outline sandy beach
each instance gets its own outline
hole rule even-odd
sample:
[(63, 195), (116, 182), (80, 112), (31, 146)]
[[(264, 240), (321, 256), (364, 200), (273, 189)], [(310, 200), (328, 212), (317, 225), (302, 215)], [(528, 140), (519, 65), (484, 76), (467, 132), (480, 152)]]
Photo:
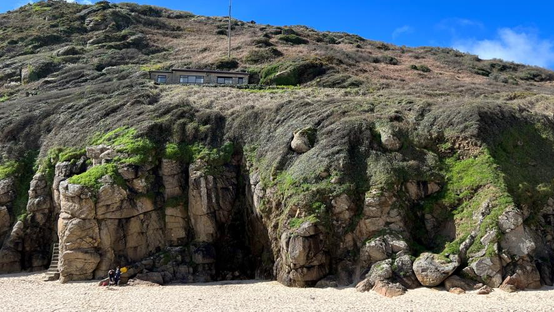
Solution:
[(457, 295), (438, 289), (418, 289), (408, 291), (406, 295), (392, 299), (383, 297), (373, 292), (359, 293), (354, 288), (332, 289), (308, 289), (288, 288), (273, 281), (238, 281), (198, 284), (159, 286), (141, 286), (99, 287), (95, 281), (63, 284), (56, 282), (42, 282), (43, 273), (25, 273), (0, 276), (1, 311), (262, 311), (266, 312), (273, 311), (552, 311), (554, 302), (554, 287), (546, 287), (540, 290), (519, 292), (511, 294), (498, 290), (484, 296), (473, 293)]

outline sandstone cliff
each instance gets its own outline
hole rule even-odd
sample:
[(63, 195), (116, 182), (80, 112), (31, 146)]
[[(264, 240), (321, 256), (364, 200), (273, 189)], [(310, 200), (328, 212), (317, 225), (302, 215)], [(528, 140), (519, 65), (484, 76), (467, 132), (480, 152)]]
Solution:
[[(125, 279), (137, 276), (160, 283), (271, 277), (290, 287), (357, 285), (360, 291), (372, 289), (391, 297), (409, 288), (440, 285), (467, 290), (480, 283), (493, 287), (535, 288), (552, 284), (553, 264), (554, 165), (548, 160), (554, 156), (553, 74), (547, 70), (499, 61), (485, 61), (450, 50), (399, 48), (345, 34), (319, 33), (304, 27), (280, 28), (236, 21), (238, 43), (236, 66), (248, 70), (263, 84), (301, 84), (296, 87), (264, 87), (234, 88), (156, 85), (149, 79), (145, 68), (186, 65), (217, 68), (221, 62), (206, 55), (221, 55), (225, 47), (215, 39), (222, 20), (146, 6), (100, 3), (90, 7), (48, 0), (0, 16), (2, 39), (0, 90), (5, 97), (0, 106), (0, 244), (0, 273), (47, 268), (53, 242), (61, 242), (61, 281), (100, 278), (117, 265), (130, 267)], [(15, 22), (24, 17), (35, 27), (55, 30), (56, 34), (36, 34), (31, 40)], [(252, 65), (252, 53), (260, 53), (260, 45), (272, 46), (285, 52)], [(430, 64), (431, 72), (412, 69), (411, 62)], [(300, 45), (289, 42), (293, 35), (306, 41)], [(298, 58), (308, 52), (318, 59)], [(182, 45), (199, 47), (193, 53)]]

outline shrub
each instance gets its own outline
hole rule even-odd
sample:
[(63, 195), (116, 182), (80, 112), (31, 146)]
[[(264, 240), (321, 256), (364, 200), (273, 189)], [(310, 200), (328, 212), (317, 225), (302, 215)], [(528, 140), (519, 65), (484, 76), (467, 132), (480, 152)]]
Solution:
[(249, 64), (257, 64), (267, 62), (272, 60), (281, 56), (284, 54), (277, 49), (272, 47), (272, 48), (252, 50), (250, 51), (249, 52), (245, 58), (245, 62)]
[(525, 81), (530, 81), (541, 82), (554, 81), (554, 73), (543, 70), (535, 69), (528, 69), (518, 74), (518, 78)]
[(0, 180), (12, 177), (17, 174), (20, 169), (20, 164), (14, 161), (9, 161), (4, 164), (0, 166)]
[(238, 68), (239, 64), (237, 60), (228, 58), (223, 58), (216, 61), (216, 63), (214, 65), (216, 69), (221, 70), (230, 70)]
[(257, 38), (252, 41), (253, 45), (257, 47), (270, 47), (274, 45), (270, 42), (269, 38), (263, 37), (259, 38)]
[(227, 30), (225, 29), (219, 29), (215, 31), (215, 34), (218, 35), (223, 35), (227, 36), (228, 34)]
[(177, 161), (190, 162), (192, 159), (192, 152), (191, 147), (185, 144), (168, 143), (166, 146), (163, 158)]
[(278, 40), (289, 43), (294, 45), (307, 44), (308, 42), (308, 40), (293, 34), (289, 35), (282, 35), (278, 37)]
[(303, 60), (297, 60), (271, 65), (263, 69), (260, 73), (260, 83), (266, 85), (297, 85), (308, 82), (325, 73), (326, 71), (321, 61), (317, 59)]
[(427, 72), (431, 72), (431, 70), (428, 66), (424, 65), (411, 65), (410, 67), (411, 69), (427, 73)]
[(33, 45), (34, 48), (37, 48), (51, 45), (56, 44), (62, 42), (64, 38), (61, 36), (57, 34), (43, 34), (35, 36), (34, 36), (30, 38), (27, 40), (28, 44)]
[(370, 62), (375, 63), (382, 63), (392, 65), (398, 65), (399, 63), (398, 59), (394, 58), (395, 57), (384, 55), (380, 55), (382, 56), (373, 56), (368, 59)]
[(54, 72), (58, 69), (59, 64), (50, 60), (43, 60), (28, 66), (27, 69), (28, 72), (25, 81), (30, 82), (37, 81), (48, 76), (50, 74)]

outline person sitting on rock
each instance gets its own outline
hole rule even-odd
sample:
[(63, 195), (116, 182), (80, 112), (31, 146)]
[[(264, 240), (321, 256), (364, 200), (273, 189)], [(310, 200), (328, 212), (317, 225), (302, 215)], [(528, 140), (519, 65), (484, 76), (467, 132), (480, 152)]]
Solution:
[(112, 285), (116, 283), (115, 279), (115, 275), (114, 271), (110, 269), (108, 273), (109, 281), (109, 285)]
[(115, 285), (118, 286), (119, 286), (119, 284), (121, 276), (121, 271), (119, 265), (116, 269), (115, 274)]

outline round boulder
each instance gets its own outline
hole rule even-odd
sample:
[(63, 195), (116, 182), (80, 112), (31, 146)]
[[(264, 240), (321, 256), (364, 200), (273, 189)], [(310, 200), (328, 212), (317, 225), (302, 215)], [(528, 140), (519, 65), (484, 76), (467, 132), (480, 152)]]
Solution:
[(424, 253), (414, 261), (413, 268), (415, 274), (420, 283), (424, 286), (431, 287), (437, 286), (453, 273), (459, 265), (458, 262), (450, 261), (442, 258), (438, 255), (430, 253)]

